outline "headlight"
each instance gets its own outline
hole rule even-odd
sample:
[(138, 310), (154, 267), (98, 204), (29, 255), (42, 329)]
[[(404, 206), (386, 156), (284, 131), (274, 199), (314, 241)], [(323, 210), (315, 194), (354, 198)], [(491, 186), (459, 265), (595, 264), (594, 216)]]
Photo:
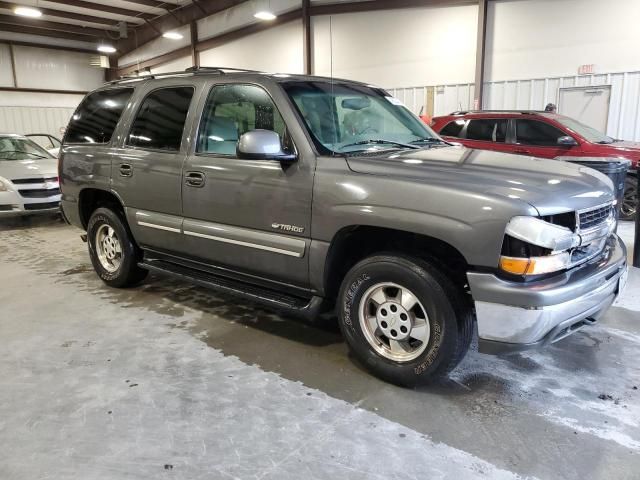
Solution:
[(559, 225), (553, 224), (536, 217), (519, 216), (513, 218), (506, 227), (502, 253), (499, 264), (500, 269), (508, 273), (521, 276), (540, 275), (563, 270), (569, 268), (571, 261), (569, 250), (580, 245), (581, 237), (569, 228)]

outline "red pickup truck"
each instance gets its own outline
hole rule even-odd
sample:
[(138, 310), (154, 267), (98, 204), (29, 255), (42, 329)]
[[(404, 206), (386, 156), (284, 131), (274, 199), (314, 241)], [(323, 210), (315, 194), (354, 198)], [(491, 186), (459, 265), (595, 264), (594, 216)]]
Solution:
[(634, 216), (637, 208), (638, 198), (636, 178), (640, 154), (640, 143), (623, 141), (612, 138), (574, 119), (554, 113), (531, 111), (462, 111), (445, 116), (433, 117), (430, 126), (445, 139), (454, 142), (460, 143), (469, 148), (491, 150), (545, 158), (572, 157), (626, 158), (633, 163), (626, 180), (624, 201), (621, 210), (622, 218), (630, 219)]

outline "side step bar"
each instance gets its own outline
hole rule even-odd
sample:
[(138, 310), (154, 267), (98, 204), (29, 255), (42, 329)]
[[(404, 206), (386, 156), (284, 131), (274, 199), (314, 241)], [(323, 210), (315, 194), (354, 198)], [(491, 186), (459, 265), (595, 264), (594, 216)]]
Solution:
[(324, 299), (318, 296), (313, 296), (309, 299), (300, 298), (253, 285), (246, 284), (235, 280), (219, 276), (164, 260), (156, 259), (146, 259), (138, 263), (139, 267), (155, 272), (168, 275), (203, 287), (246, 298), (257, 303), (312, 321), (322, 310)]

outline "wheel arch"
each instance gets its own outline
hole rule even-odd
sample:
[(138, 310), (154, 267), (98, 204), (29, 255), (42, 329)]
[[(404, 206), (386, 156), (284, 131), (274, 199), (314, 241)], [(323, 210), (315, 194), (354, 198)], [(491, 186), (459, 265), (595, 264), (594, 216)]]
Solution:
[(339, 290), (342, 280), (351, 267), (364, 258), (380, 252), (397, 252), (434, 260), (443, 268), (443, 273), (450, 277), (457, 285), (463, 286), (466, 282), (466, 273), (469, 265), (463, 254), (456, 248), (444, 240), (431, 236), (398, 229), (363, 225), (352, 225), (340, 229), (333, 237), (328, 248), (324, 266), (323, 279), (323, 288), (325, 296), (329, 298), (335, 298)]
[(123, 220), (125, 218), (124, 211), (124, 205), (122, 201), (114, 191), (97, 188), (85, 188), (78, 194), (78, 205), (81, 223), (84, 229), (86, 230), (91, 215), (97, 208), (104, 207), (108, 207), (113, 209), (122, 216)]

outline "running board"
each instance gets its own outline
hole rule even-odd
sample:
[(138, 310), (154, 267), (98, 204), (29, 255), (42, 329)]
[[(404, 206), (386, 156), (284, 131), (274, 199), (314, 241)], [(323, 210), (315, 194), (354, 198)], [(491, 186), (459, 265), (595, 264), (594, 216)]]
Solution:
[(315, 318), (322, 310), (324, 299), (318, 296), (313, 296), (309, 299), (300, 298), (250, 284), (212, 274), (160, 259), (146, 259), (138, 263), (139, 267), (150, 271), (168, 275), (185, 281), (233, 295), (243, 297), (260, 304), (311, 320)]

